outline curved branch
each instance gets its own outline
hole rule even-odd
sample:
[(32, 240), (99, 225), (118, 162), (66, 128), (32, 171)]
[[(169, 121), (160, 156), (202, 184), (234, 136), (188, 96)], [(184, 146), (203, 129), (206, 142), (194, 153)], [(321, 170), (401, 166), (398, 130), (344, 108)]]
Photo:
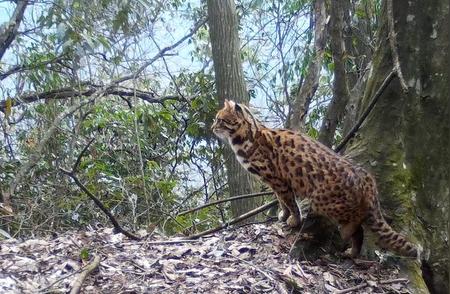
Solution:
[[(168, 55), (168, 51), (175, 49), (178, 46), (194, 35), (202, 26), (206, 24), (208, 18), (204, 18), (196, 23), (190, 32), (173, 44), (162, 49), (152, 58), (139, 67), (135, 72), (129, 74), (116, 79), (106, 85), (102, 86), (87, 84), (84, 84), (92, 87), (84, 90), (79, 90), (68, 87), (41, 93), (35, 93), (12, 99), (13, 106), (17, 106), (24, 103), (28, 103), (43, 99), (64, 99), (74, 97), (98, 95), (98, 93), (103, 93), (103, 95), (115, 95), (133, 97), (137, 96), (139, 98), (151, 103), (161, 103), (167, 100), (180, 100), (183, 98), (177, 95), (158, 98), (154, 93), (131, 89), (122, 88), (117, 86), (118, 84), (135, 78), (141, 74), (145, 69), (161, 57)], [(0, 111), (4, 111), (6, 107), (6, 100), (0, 101)], [(0, 37), (0, 45), (2, 43)]]
[(83, 156), (86, 152), (94, 140), (95, 139), (91, 139), (78, 156), (74, 165), (73, 166), (71, 171), (69, 171), (60, 167), (59, 168), (60, 171), (74, 180), (75, 184), (99, 207), (109, 219), (113, 225), (116, 230), (131, 239), (136, 240), (141, 240), (141, 238), (123, 229), (116, 219), (109, 210), (93, 193), (88, 190), (86, 186), (82, 184), (80, 180), (76, 176), (76, 171), (80, 163)]
[(121, 227), (121, 226), (115, 218), (102, 202), (91, 192), (87, 189), (85, 185), (81, 183), (79, 179), (76, 176), (73, 171), (69, 171), (64, 169), (60, 167), (59, 170), (66, 175), (73, 179), (76, 185), (97, 205), (109, 219), (113, 225), (116, 230), (131, 239), (136, 240), (141, 240), (141, 238), (137, 236), (130, 233)]

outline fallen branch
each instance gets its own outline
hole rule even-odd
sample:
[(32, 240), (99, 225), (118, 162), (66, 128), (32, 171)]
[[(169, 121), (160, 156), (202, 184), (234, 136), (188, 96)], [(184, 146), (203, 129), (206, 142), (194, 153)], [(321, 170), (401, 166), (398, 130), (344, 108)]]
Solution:
[(364, 288), (368, 286), (367, 282), (363, 282), (362, 284), (352, 287), (340, 290), (333, 292), (336, 294), (342, 294), (351, 292)]
[[(336, 291), (335, 294), (342, 294), (352, 292), (366, 287), (369, 286), (367, 282), (363, 282), (362, 284), (357, 285), (353, 287), (348, 288)], [(396, 283), (405, 283), (409, 282), (409, 280), (404, 278), (400, 278), (396, 279), (384, 280), (378, 282), (379, 284), (383, 284), (383, 285), (387, 284)]]
[(379, 284), (383, 284), (400, 283), (408, 283), (409, 281), (408, 279), (404, 278), (400, 278), (396, 279), (392, 279), (379, 281)]
[(360, 127), (372, 110), (377, 102), (379, 98), (386, 88), (390, 83), (394, 77), (396, 73), (395, 71), (391, 71), (386, 78), (385, 78), (375, 94), (366, 109), (361, 116), (357, 122), (334, 150), (337, 154), (346, 145), (351, 138), (353, 138), (356, 133), (359, 129)]
[(198, 241), (199, 240), (182, 239), (180, 240), (175, 240), (157, 241), (153, 241), (145, 242), (145, 245), (171, 245), (175, 244), (192, 243), (197, 243)]
[(178, 214), (178, 216), (180, 216), (197, 211), (213, 205), (236, 200), (241, 199), (251, 198), (261, 196), (271, 195), (275, 192), (269, 191), (267, 192), (261, 192), (249, 194), (240, 195), (219, 200), (211, 202), (208, 203), (189, 210), (184, 211)]
[(85, 267), (85, 268), (79, 275), (76, 279), (72, 288), (70, 292), (70, 294), (79, 294), (83, 283), (89, 274), (95, 270), (99, 266), (100, 262), (100, 256), (96, 255), (91, 263)]
[(228, 253), (225, 253), (226, 256), (233, 258), (241, 262), (246, 264), (255, 270), (260, 273), (269, 280), (273, 282), (276, 280), (270, 273), (265, 271), (259, 267), (247, 261), (236, 256), (234, 256)]
[(187, 237), (187, 239), (196, 239), (201, 237), (207, 235), (217, 232), (229, 226), (251, 217), (272, 207), (276, 205), (277, 205), (278, 201), (274, 200), (264, 205), (254, 209), (231, 220), (215, 228), (201, 232), (197, 234), (193, 235)]

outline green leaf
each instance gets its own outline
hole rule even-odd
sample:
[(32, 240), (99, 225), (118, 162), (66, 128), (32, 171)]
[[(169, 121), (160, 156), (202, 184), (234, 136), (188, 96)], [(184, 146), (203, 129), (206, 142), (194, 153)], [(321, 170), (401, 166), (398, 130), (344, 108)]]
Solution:
[(82, 248), (80, 252), (80, 259), (85, 261), (89, 260), (90, 256), (89, 250), (86, 248)]

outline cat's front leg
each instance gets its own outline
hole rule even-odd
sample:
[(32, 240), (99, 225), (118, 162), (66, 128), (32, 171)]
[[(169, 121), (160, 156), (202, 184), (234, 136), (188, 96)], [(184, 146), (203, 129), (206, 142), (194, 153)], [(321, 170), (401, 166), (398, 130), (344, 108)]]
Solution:
[(277, 218), (281, 221), (285, 221), (291, 227), (297, 227), (300, 225), (301, 221), (300, 213), (299, 209), (295, 200), (295, 196), (293, 192), (288, 190), (289, 191), (276, 191), (277, 198), (280, 204), (280, 211)]

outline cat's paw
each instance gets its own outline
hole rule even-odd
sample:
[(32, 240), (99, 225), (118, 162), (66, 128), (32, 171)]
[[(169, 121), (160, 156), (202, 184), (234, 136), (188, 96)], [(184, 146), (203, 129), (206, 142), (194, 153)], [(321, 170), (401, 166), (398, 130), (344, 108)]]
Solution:
[(280, 210), (278, 214), (278, 219), (280, 222), (284, 222), (288, 219), (289, 215), (289, 211), (281, 210)]
[(301, 222), (300, 218), (299, 217), (299, 216), (290, 215), (287, 220), (287, 222), (286, 222), (289, 227), (294, 228), (299, 226)]

